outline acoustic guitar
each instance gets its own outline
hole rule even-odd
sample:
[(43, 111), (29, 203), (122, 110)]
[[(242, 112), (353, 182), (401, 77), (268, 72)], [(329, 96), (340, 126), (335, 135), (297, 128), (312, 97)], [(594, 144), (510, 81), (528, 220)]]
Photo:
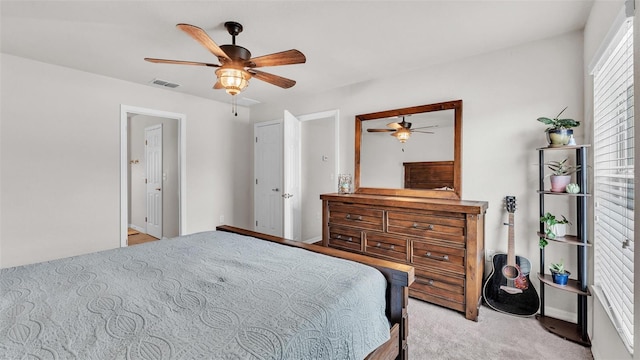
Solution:
[(516, 207), (516, 200), (514, 196), (505, 196), (505, 206), (509, 216), (509, 222), (504, 224), (508, 226), (508, 254), (498, 253), (493, 256), (492, 262), (493, 268), (483, 287), (483, 296), (487, 305), (497, 311), (519, 316), (531, 316), (537, 313), (540, 305), (539, 297), (535, 289), (530, 283), (529, 276), (531, 265), (528, 259), (515, 255), (514, 224), (514, 215)]

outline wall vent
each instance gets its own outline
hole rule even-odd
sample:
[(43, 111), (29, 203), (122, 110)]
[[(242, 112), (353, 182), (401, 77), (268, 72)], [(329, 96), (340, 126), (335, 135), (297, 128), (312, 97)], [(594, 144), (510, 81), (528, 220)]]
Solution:
[(153, 79), (150, 83), (154, 84), (155, 85), (164, 86), (162, 87), (176, 88), (180, 86), (179, 84), (169, 82), (164, 80), (159, 79), (155, 78), (157, 79)]

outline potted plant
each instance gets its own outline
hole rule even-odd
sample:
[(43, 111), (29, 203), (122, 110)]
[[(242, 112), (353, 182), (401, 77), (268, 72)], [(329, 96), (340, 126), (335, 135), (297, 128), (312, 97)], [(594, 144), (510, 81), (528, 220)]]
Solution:
[(560, 161), (550, 161), (544, 164), (550, 169), (552, 173), (547, 176), (550, 176), (551, 186), (551, 192), (565, 192), (567, 186), (571, 181), (571, 175), (580, 169), (580, 166), (575, 166), (567, 163), (568, 159), (566, 158)]
[[(549, 212), (546, 212), (545, 215), (540, 218), (540, 222), (545, 224), (545, 231), (544, 233), (546, 238), (551, 239), (560, 238), (566, 236), (566, 225), (571, 224), (563, 214), (561, 220), (554, 215)], [(542, 248), (547, 245), (545, 238), (540, 238), (540, 247)]]
[(552, 263), (549, 267), (552, 274), (553, 281), (555, 284), (563, 286), (567, 284), (569, 275), (570, 277), (570, 272), (565, 269), (562, 259), (559, 263)]
[(566, 106), (555, 118), (541, 117), (536, 119), (549, 127), (545, 131), (547, 135), (547, 139), (550, 147), (559, 147), (567, 145), (573, 134), (573, 127), (577, 127), (581, 124), (573, 119), (559, 119), (560, 115), (568, 108)]

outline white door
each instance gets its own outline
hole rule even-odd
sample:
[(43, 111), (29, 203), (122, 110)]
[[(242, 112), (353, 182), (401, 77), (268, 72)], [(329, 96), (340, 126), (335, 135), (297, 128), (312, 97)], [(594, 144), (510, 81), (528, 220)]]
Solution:
[(284, 238), (301, 241), (301, 155), (301, 128), (300, 121), (285, 109), (284, 114), (284, 192), (282, 195), (284, 199)]
[(254, 129), (255, 139), (254, 157), (255, 161), (255, 192), (254, 196), (255, 208), (255, 231), (276, 236), (283, 236), (283, 193), (283, 126), (281, 121), (256, 124)]
[(159, 239), (162, 237), (162, 143), (162, 124), (145, 128), (145, 143), (146, 165), (146, 233)]

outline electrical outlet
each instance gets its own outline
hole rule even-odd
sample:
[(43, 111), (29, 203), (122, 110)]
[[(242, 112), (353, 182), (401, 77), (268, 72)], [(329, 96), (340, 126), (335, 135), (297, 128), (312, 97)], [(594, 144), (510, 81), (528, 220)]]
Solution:
[(224, 215), (220, 215), (219, 219), (219, 223), (222, 224), (224, 224), (225, 219)]

